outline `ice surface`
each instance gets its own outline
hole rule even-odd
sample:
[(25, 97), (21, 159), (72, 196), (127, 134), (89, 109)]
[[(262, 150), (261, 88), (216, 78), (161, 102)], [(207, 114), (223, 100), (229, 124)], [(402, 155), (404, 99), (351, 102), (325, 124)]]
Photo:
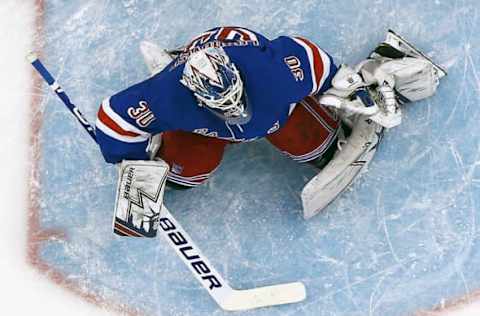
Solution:
[[(355, 63), (361, 60), (384, 36), (387, 29), (392, 28), (447, 68), (449, 72), (435, 97), (406, 107), (404, 123), (388, 132), (367, 174), (323, 213), (307, 222), (302, 219), (300, 193), (302, 187), (314, 173), (313, 169), (288, 160), (264, 141), (230, 146), (220, 168), (206, 185), (187, 191), (166, 192), (166, 204), (210, 260), (234, 287), (245, 288), (299, 280), (307, 284), (308, 298), (304, 303), (247, 312), (238, 315), (407, 315), (421, 309), (430, 309), (444, 300), (463, 296), (480, 287), (480, 249), (477, 228), (480, 193), (479, 103), (480, 99), (480, 39), (479, 9), (477, 1), (381, 1), (261, 1), (67, 1), (46, 1), (44, 61), (74, 101), (92, 121), (102, 99), (146, 77), (148, 73), (138, 49), (139, 43), (146, 38), (169, 48), (182, 44), (201, 31), (222, 24), (247, 26), (272, 38), (284, 34), (300, 34), (313, 40), (333, 55), (337, 62)], [(41, 248), (42, 258), (89, 291), (110, 301), (117, 301), (141, 308), (150, 315), (224, 315), (162, 239), (136, 240), (115, 237), (111, 232), (111, 220), (116, 180), (116, 167), (105, 165), (96, 146), (55, 97), (45, 87), (41, 161), (41, 227), (65, 230), (69, 238), (45, 242)]]

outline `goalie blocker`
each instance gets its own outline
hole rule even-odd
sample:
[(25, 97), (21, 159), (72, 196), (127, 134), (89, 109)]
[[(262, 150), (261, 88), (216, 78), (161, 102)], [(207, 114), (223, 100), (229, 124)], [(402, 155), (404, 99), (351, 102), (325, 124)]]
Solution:
[(164, 161), (160, 160), (144, 161), (145, 160), (135, 161), (124, 161), (120, 164), (115, 207), (115, 213), (113, 225), (114, 233), (121, 236), (138, 237), (156, 237), (158, 228), (160, 211), (162, 207), (166, 180), (169, 167)]

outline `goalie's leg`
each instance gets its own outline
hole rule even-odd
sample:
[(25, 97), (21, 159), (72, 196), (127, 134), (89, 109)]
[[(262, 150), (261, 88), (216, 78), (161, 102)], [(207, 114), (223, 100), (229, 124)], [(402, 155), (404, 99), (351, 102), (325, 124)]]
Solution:
[(210, 175), (218, 166), (222, 160), (225, 147), (230, 142), (223, 140), (181, 131), (175, 131), (173, 132), (164, 132), (162, 135), (162, 144), (157, 154), (157, 156), (167, 162), (170, 167), (170, 171), (167, 179), (171, 182), (186, 187), (193, 187), (206, 181)]
[(268, 135), (267, 138), (271, 143), (288, 156), (299, 162), (307, 162), (316, 161), (329, 154), (329, 149), (336, 146), (336, 142), (340, 127), (340, 122), (337, 116), (325, 107), (321, 105), (312, 97), (308, 97), (297, 104), (285, 125), (280, 129), (272, 134)]

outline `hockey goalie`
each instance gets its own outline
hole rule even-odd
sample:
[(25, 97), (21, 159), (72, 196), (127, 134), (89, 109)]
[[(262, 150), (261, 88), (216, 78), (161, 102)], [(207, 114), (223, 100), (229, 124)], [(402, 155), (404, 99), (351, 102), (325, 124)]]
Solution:
[[(329, 54), (313, 42), (303, 37), (280, 36), (272, 41), (249, 29), (237, 27), (218, 27), (202, 33), (180, 49), (168, 51), (145, 41), (140, 47), (152, 76), (104, 100), (99, 108), (96, 126), (97, 139), (106, 162), (113, 163), (128, 161), (156, 161), (163, 164), (168, 185), (177, 188), (188, 188), (204, 183), (220, 164), (226, 146), (258, 139), (264, 137), (281, 152), (298, 162), (312, 164), (320, 171), (305, 187), (302, 193), (305, 219), (315, 215), (345, 190), (372, 158), (385, 128), (391, 128), (401, 123), (401, 105), (430, 97), (435, 93), (440, 80), (446, 73), (413, 46), (391, 31), (387, 35), (386, 40), (377, 47), (367, 59), (355, 66), (337, 65)], [(152, 178), (145, 171), (138, 181), (163, 183), (162, 177)], [(133, 168), (128, 167), (120, 181), (126, 188)], [(163, 189), (155, 186), (154, 191), (163, 193)]]

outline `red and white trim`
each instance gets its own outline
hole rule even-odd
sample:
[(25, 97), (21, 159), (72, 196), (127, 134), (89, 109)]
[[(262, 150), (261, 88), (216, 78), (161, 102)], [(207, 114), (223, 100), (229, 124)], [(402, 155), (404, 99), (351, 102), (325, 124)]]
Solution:
[(200, 175), (189, 177), (182, 176), (171, 172), (169, 172), (167, 178), (170, 181), (181, 185), (190, 187), (194, 187), (201, 184), (207, 180), (211, 173)]
[(338, 130), (333, 133), (331, 133), (325, 141), (319, 146), (310, 152), (303, 155), (294, 155), (290, 153), (284, 151), (284, 155), (285, 154), (292, 159), (300, 163), (304, 163), (310, 161), (311, 161), (323, 155), (327, 150), (331, 146), (335, 146), (334, 141), (335, 141), (338, 134)]
[(107, 135), (115, 139), (123, 142), (132, 143), (143, 142), (149, 140), (150, 134), (139, 129), (133, 125), (126, 121), (111, 108), (109, 99), (105, 99), (102, 103), (97, 116), (96, 127), (97, 128)]
[(306, 102), (305, 101), (301, 101), (301, 103), (306, 110), (322, 125), (325, 129), (331, 133), (332, 133), (339, 128), (335, 128), (324, 120), (324, 118), (311, 106)]
[(296, 101), (295, 103), (291, 103), (289, 107), (288, 117), (289, 116), (293, 113), (293, 112), (297, 105)]
[(217, 36), (216, 34), (216, 39), (221, 40), (232, 40), (238, 35), (240, 36), (240, 40), (247, 41), (258, 41), (256, 34), (246, 29), (237, 27), (223, 27), (218, 30)]
[(316, 45), (310, 41), (304, 38), (300, 37), (291, 37), (296, 43), (304, 48), (308, 57), (310, 68), (312, 85), (312, 89), (310, 95), (314, 95), (320, 90), (328, 76), (330, 72), (330, 68), (331, 64), (330, 59), (326, 53)]
[(304, 104), (304, 105), (308, 105), (308, 109), (306, 106), (306, 109), (310, 112), (315, 112), (311, 114), (317, 117), (321, 117), (327, 124), (330, 128), (338, 128), (339, 122), (339, 120), (336, 114), (330, 111), (324, 106), (321, 105), (316, 98), (312, 96), (308, 96), (300, 102)]
[(287, 152), (283, 152), (292, 159), (296, 161), (301, 163), (310, 161), (315, 159), (321, 156), (327, 151), (330, 146), (334, 146), (333, 142), (337, 139), (338, 133), (340, 129), (338, 127), (338, 123), (334, 120), (330, 121), (330, 117), (327, 119), (322, 117), (317, 111), (320, 107), (314, 103), (316, 101), (312, 100), (311, 101), (308, 97), (300, 102), (303, 107), (327, 130), (329, 134), (327, 138), (318, 147), (307, 153), (302, 155), (294, 155)]
[(114, 232), (118, 234), (123, 235), (130, 237), (145, 237), (145, 236), (133, 230), (127, 226), (115, 221), (114, 224)]

